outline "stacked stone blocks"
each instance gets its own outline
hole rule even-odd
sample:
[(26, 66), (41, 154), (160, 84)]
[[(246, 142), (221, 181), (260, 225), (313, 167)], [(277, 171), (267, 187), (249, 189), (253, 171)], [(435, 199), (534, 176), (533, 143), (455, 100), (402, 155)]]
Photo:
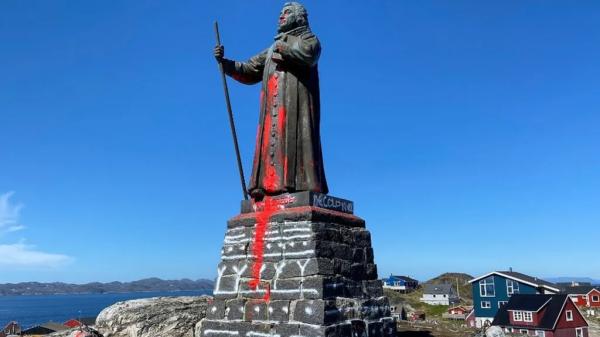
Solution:
[(278, 211), (271, 217), (264, 239), (264, 259), (260, 271), (259, 287), (251, 287), (252, 267), (256, 260), (253, 247), (257, 219), (253, 213), (243, 214), (229, 221), (222, 251), (214, 293), (214, 298), (201, 325), (202, 336), (209, 337), (253, 336), (260, 337), (306, 337), (329, 336), (381, 337), (394, 335), (396, 323), (390, 318), (389, 303), (383, 295), (381, 283), (377, 278), (377, 268), (375, 264), (369, 231), (365, 227), (364, 220), (350, 214), (313, 207), (296, 207)]

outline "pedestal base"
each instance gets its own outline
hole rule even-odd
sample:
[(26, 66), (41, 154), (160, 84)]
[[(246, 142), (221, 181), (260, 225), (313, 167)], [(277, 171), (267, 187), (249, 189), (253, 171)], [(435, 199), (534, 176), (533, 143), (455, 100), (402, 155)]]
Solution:
[(201, 335), (205, 337), (338, 337), (383, 337), (395, 335), (395, 323), (390, 316), (389, 302), (383, 295), (382, 284), (377, 278), (377, 269), (374, 263), (370, 234), (365, 228), (364, 221), (352, 214), (310, 206), (290, 207), (279, 207), (279, 203), (266, 199), (263, 209), (253, 212), (243, 213), (229, 221), (222, 251), (214, 293), (214, 301), (209, 305), (206, 318), (201, 322)]

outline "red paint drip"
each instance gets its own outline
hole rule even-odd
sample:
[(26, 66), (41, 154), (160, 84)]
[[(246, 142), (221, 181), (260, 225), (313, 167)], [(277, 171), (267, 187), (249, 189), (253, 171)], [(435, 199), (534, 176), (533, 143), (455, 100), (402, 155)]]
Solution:
[(271, 101), (268, 101), (267, 104), (272, 104), (272, 99), (277, 91), (278, 83), (278, 78), (274, 76), (272, 74), (267, 83), (267, 94), (269, 99), (271, 99)]
[(253, 243), (253, 254), (255, 258), (252, 268), (252, 279), (249, 284), (252, 289), (256, 289), (258, 287), (260, 280), (260, 274), (264, 259), (264, 239), (270, 217), (277, 209), (277, 202), (267, 196), (263, 203), (263, 209), (255, 214), (257, 222), (255, 232)]
[(262, 158), (264, 165), (268, 165), (269, 161), (269, 136), (271, 132), (271, 125), (272, 121), (271, 114), (267, 114), (265, 117), (263, 130), (262, 141), (262, 145), (261, 150)]
[[(256, 290), (260, 283), (260, 275), (264, 260), (264, 244), (265, 234), (267, 230), (269, 221), (273, 213), (278, 210), (281, 203), (279, 200), (275, 200), (268, 196), (266, 196), (262, 203), (263, 209), (256, 212), (256, 223), (257, 221), (253, 243), (253, 249), (252, 251), (255, 258), (252, 268), (252, 279), (248, 282), (251, 289)], [(270, 297), (270, 288), (267, 283), (266, 293), (263, 300), (269, 301)], [(276, 176), (268, 174), (266, 183), (273, 184), (272, 180), (276, 179)]]
[(269, 302), (270, 300), (271, 293), (270, 284), (267, 284), (267, 287), (266, 292), (263, 298), (266, 302)]

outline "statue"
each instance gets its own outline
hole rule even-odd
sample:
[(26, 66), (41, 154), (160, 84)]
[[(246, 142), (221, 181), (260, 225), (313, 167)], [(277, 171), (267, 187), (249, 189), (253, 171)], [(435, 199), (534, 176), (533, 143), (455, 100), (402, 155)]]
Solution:
[[(306, 11), (302, 5), (292, 2), (284, 5), (279, 18), (279, 31), (270, 47), (245, 62), (238, 62), (224, 58), (224, 49), (221, 45), (217, 22), (214, 27), (217, 40), (214, 54), (219, 64), (244, 194), (239, 214), (228, 220), (213, 295), (205, 316), (195, 330), (197, 337), (349, 337), (355, 336), (396, 337), (396, 322), (391, 316), (389, 300), (384, 296), (382, 283), (378, 278), (371, 238), (364, 220), (354, 214), (353, 202), (329, 195), (324, 172), (320, 140), (320, 103), (317, 62), (321, 51), (318, 39), (309, 29)], [(259, 118), (253, 167), (248, 190), (245, 186), (225, 76), (227, 75), (244, 84), (262, 83)], [(252, 195), (251, 201), (246, 196), (247, 190)]]
[(273, 196), (288, 192), (307, 191), (328, 193), (323, 164), (320, 137), (320, 102), (318, 69), (317, 64), (321, 50), (320, 43), (309, 27), (306, 9), (299, 3), (291, 2), (285, 4), (280, 14), (278, 32), (272, 45), (245, 62), (234, 61), (224, 58), (224, 46), (217, 45), (214, 50), (215, 59), (221, 63), (226, 74), (241, 83), (250, 85), (262, 82), (260, 98), (260, 111), (253, 164), (249, 187), (250, 195), (256, 200), (261, 200), (265, 196)]

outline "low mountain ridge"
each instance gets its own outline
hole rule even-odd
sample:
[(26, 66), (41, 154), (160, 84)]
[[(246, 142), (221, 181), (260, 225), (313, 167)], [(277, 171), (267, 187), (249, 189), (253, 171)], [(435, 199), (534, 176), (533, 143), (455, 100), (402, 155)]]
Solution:
[(448, 283), (453, 285), (456, 291), (458, 285), (458, 291), (460, 296), (465, 302), (470, 303), (472, 300), (472, 286), (467, 282), (474, 277), (465, 273), (458, 273), (448, 272), (440, 275), (423, 283), (426, 284), (441, 284)]
[(545, 278), (545, 280), (554, 283), (569, 283), (573, 282), (582, 283), (589, 283), (593, 285), (600, 285), (600, 280), (598, 279), (594, 279), (590, 277), (568, 277), (563, 276), (559, 277), (551, 277)]
[(204, 290), (212, 290), (214, 286), (214, 282), (207, 279), (189, 280), (191, 279), (173, 280), (163, 280), (159, 278), (148, 278), (130, 282), (123, 282), (115, 281), (106, 283), (96, 282), (92, 282), (84, 284), (74, 284), (59, 282), (44, 283), (36, 282), (29, 282), (0, 284), (0, 296), (19, 295), (42, 295), (65, 294), (92, 293), (120, 293), (133, 292), (156, 291), (181, 291)]

